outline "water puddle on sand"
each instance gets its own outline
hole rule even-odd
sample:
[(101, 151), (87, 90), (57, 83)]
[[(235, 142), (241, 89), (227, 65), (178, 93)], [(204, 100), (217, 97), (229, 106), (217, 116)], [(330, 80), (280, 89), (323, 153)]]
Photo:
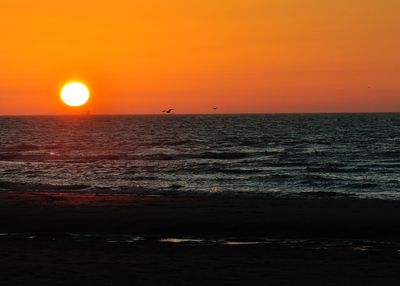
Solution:
[(209, 243), (211, 242), (216, 243), (216, 241), (209, 241), (202, 239), (183, 238), (163, 238), (158, 241), (162, 243), (181, 244), (193, 244), (191, 243), (199, 244), (203, 244), (209, 242)]
[(104, 242), (111, 243), (135, 243), (140, 241), (144, 241), (145, 239), (141, 237), (130, 237), (132, 238), (124, 239), (105, 239)]
[(179, 244), (190, 244), (211, 245), (218, 245), (233, 246), (250, 245), (265, 244), (269, 244), (270, 242), (266, 240), (260, 241), (251, 241), (229, 240), (212, 240), (206, 239), (186, 238), (163, 238), (158, 241), (162, 243)]
[(193, 237), (166, 237), (162, 238), (152, 237), (147, 237), (125, 234), (95, 234), (73, 233), (52, 234), (36, 233), (0, 233), (0, 240), (21, 240), (70, 242), (78, 243), (83, 242), (95, 242), (128, 244), (151, 243), (155, 243), (176, 245), (200, 247), (203, 246), (215, 246), (236, 247), (253, 246), (278, 247), (304, 249), (314, 251), (323, 251), (335, 249), (351, 250), (359, 252), (380, 251), (393, 251), (400, 254), (400, 242), (394, 241), (350, 240), (352, 239), (342, 240), (323, 240), (303, 239), (299, 240), (293, 239), (281, 239), (259, 238), (251, 239), (225, 238), (213, 239)]
[(363, 252), (367, 251), (371, 249), (371, 246), (358, 246), (351, 248), (355, 251), (359, 251)]
[(232, 246), (249, 245), (268, 244), (267, 243), (269, 242), (255, 241), (226, 241), (222, 244), (225, 245)]

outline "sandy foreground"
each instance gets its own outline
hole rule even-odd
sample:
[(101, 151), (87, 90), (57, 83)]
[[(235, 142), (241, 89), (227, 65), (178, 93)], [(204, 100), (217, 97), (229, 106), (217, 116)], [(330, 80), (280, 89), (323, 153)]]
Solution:
[[(1, 192), (0, 200), (0, 285), (233, 285), (400, 285), (400, 249), (396, 246), (400, 239), (400, 202), (372, 200), (308, 199), (275, 199), (229, 198), (214, 197), (194, 198), (99, 194), (32, 192)], [(160, 243), (159, 239), (172, 238), (201, 238), (211, 241), (221, 239), (236, 241), (252, 241), (262, 238), (289, 239), (293, 241), (307, 239), (337, 242), (346, 240), (391, 242), (390, 247), (371, 248), (334, 246), (326, 247), (297, 247), (295, 243), (290, 245), (278, 244), (231, 245), (180, 243)], [(114, 235), (127, 235), (144, 239), (133, 243), (115, 242), (98, 239), (88, 239), (77, 241), (65, 239), (64, 234), (75, 234), (100, 237)]]

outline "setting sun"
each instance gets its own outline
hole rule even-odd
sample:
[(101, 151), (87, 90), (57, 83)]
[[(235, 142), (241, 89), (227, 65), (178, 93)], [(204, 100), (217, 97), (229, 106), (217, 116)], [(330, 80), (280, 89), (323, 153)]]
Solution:
[(83, 84), (79, 82), (72, 82), (67, 84), (62, 88), (61, 93), (61, 98), (64, 103), (70, 106), (76, 107), (84, 105), (89, 100), (90, 94), (89, 89)]

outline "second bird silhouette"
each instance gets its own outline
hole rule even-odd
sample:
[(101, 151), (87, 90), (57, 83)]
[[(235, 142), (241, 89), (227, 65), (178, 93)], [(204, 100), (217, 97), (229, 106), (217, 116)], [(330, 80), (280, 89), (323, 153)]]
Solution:
[(170, 113), (175, 110), (173, 109), (166, 109), (168, 110), (164, 110), (161, 112), (169, 114)]

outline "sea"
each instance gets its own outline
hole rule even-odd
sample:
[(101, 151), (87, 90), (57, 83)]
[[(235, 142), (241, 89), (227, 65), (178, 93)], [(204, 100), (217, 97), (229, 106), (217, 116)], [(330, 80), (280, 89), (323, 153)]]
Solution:
[(309, 114), (235, 115), (178, 115), (96, 116), (92, 115), (74, 116), (0, 116), (0, 191), (55, 191), (128, 193), (144, 195), (203, 196), (225, 196), (333, 198), (387, 199), (392, 200), (400, 199), (400, 113), (385, 114)]

